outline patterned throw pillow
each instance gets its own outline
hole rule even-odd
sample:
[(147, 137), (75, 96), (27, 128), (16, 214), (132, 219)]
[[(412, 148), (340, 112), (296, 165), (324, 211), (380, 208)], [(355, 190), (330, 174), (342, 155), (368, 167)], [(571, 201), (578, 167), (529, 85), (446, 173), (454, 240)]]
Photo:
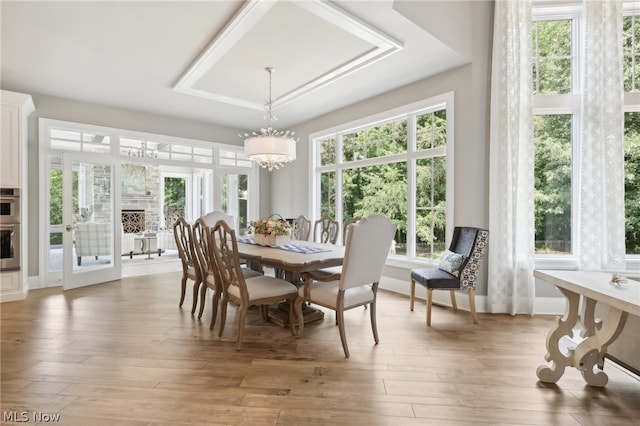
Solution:
[(460, 271), (466, 258), (465, 255), (445, 250), (441, 256), (438, 268), (451, 274), (455, 276), (455, 277), (459, 277)]

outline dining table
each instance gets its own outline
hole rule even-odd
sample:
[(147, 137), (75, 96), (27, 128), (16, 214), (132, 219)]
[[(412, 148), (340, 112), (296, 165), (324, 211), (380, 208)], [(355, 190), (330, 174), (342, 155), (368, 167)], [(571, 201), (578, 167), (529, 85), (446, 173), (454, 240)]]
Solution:
[[(344, 261), (345, 247), (341, 245), (318, 243), (310, 241), (291, 240), (285, 244), (278, 246), (266, 246), (257, 244), (254, 239), (249, 236), (237, 239), (238, 257), (252, 269), (263, 272), (265, 267), (273, 268), (277, 275), (298, 286), (302, 284), (300, 277), (302, 273), (330, 267), (341, 266)], [(291, 307), (288, 302), (283, 302), (269, 309), (269, 319), (273, 322), (284, 327), (289, 326), (289, 311)], [(324, 312), (303, 304), (303, 316), (305, 324), (324, 318)]]

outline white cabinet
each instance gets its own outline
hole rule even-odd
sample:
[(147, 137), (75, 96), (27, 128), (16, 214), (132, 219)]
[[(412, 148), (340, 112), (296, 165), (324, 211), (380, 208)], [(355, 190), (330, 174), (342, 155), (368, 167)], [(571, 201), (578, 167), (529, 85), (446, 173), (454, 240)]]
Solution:
[(1, 124), (0, 170), (0, 185), (3, 187), (14, 187), (19, 188), (21, 185), (21, 147), (19, 143), (20, 137), (20, 110), (17, 106), (5, 105), (3, 97)]
[(28, 117), (35, 109), (31, 95), (1, 90), (0, 94), (1, 108), (0, 143), (0, 187), (7, 188), (20, 188), (21, 223), (20, 254), (20, 270), (0, 271), (0, 298), (1, 302), (24, 299), (28, 290), (27, 280), (28, 276), (27, 269), (27, 214), (28, 210), (27, 201), (28, 197), (27, 190), (27, 147)]

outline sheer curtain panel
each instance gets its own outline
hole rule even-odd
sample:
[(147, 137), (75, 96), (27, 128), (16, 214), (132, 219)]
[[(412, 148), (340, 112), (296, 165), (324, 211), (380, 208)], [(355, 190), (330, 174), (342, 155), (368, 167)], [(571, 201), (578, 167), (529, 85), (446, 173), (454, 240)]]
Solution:
[(625, 242), (624, 169), (623, 116), (622, 35), (623, 10), (621, 0), (609, 0), (605, 1), (585, 0), (583, 4), (585, 19), (585, 28), (583, 40), (583, 74), (581, 82), (582, 106), (580, 163), (579, 216), (579, 269), (623, 269), (625, 265)]
[(492, 78), (490, 141), (490, 228), (492, 239), (489, 250), (489, 270), (487, 296), (487, 310), (494, 313), (533, 314), (534, 290), (533, 268), (534, 263), (534, 155), (531, 59), (531, 1), (510, 0), (495, 2)]

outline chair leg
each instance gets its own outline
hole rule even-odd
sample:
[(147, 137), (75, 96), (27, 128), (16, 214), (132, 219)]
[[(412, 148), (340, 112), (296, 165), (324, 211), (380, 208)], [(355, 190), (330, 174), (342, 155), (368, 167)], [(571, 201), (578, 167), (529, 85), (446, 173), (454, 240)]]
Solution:
[(207, 286), (204, 282), (200, 290), (200, 306), (198, 315), (198, 319), (201, 319), (204, 309), (206, 296)]
[(301, 337), (303, 333), (304, 329), (304, 320), (302, 311), (302, 307), (304, 299), (298, 296), (297, 296), (293, 304), (293, 308), (295, 311), (297, 317), (298, 327), (297, 332), (293, 334), (297, 337)]
[(225, 294), (222, 299), (221, 308), (220, 306), (221, 312), (220, 317), (221, 315), (220, 327), (218, 336), (220, 337), (224, 334), (223, 333), (225, 326), (226, 320), (226, 316), (228, 304), (228, 298)]
[(187, 276), (184, 276), (181, 281), (181, 295), (179, 305), (179, 307), (182, 307), (185, 297), (186, 289)]
[(238, 311), (237, 337), (236, 350), (240, 350), (242, 342), (244, 331), (244, 327), (247, 308), (246, 306), (239, 306)]
[(458, 309), (457, 303), (456, 302), (455, 291), (451, 289), (450, 294), (453, 311), (457, 311)]
[(195, 313), (197, 305), (198, 293), (200, 286), (200, 280), (196, 280), (195, 282), (194, 280), (193, 291), (193, 300), (191, 313), (192, 315)]
[[(374, 338), (375, 343), (378, 344), (379, 342), (378, 334), (377, 330), (376, 309), (376, 305), (375, 301), (370, 304), (371, 305), (370, 310), (370, 315), (372, 330)], [(367, 306), (366, 304), (365, 307)]]
[(339, 308), (336, 312), (337, 312), (338, 316), (338, 325), (339, 329), (340, 337), (345, 355), (346, 358), (349, 358), (349, 352), (347, 343), (346, 338), (344, 322), (344, 314), (343, 310)]
[(219, 302), (220, 304), (221, 291), (217, 290), (215, 290), (213, 295), (212, 298), (212, 316), (210, 324), (210, 330), (213, 330), (214, 327), (216, 322), (218, 308)]
[(431, 326), (431, 315), (432, 305), (433, 291), (432, 289), (428, 289), (427, 294), (427, 317), (426, 322), (427, 320), (427, 326)]
[(475, 290), (471, 289), (473, 290), (469, 290), (469, 301), (470, 309), (473, 321), (474, 324), (478, 324), (478, 320), (476, 311), (475, 298)]
[(411, 281), (410, 296), (410, 311), (414, 311), (414, 307), (415, 291), (415, 280), (412, 279)]

